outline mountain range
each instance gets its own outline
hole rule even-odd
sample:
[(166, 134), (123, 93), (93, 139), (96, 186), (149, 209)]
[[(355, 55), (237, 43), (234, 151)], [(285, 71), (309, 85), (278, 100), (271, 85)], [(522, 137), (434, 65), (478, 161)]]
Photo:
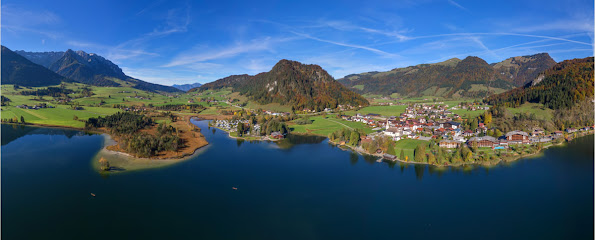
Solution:
[(72, 81), (40, 65), (34, 63), (28, 60), (24, 57), (12, 51), (5, 46), (1, 46), (1, 84), (15, 84), (23, 86), (34, 87), (53, 85), (56, 85), (65, 82)]
[(181, 85), (175, 84), (171, 86), (173, 87), (183, 91), (187, 91), (193, 88), (199, 87), (203, 84), (199, 83), (193, 83), (191, 84), (183, 84)]
[(489, 64), (481, 58), (470, 56), (462, 60), (455, 58), (442, 62), (430, 64), (423, 64), (390, 70), (385, 72), (370, 72), (348, 75), (338, 81), (359, 93), (389, 95), (395, 93), (405, 96), (431, 95), (453, 97), (461, 96), (478, 97), (485, 97), (497, 91), (503, 91), (526, 84), (537, 77), (540, 73), (556, 64), (547, 52), (528, 56), (513, 57), (498, 63)]
[(323, 69), (317, 65), (308, 65), (293, 61), (283, 59), (276, 64), (269, 72), (264, 72), (253, 76), (247, 75), (233, 75), (204, 85), (198, 88), (191, 89), (190, 91), (199, 91), (219, 89), (229, 87), (234, 91), (246, 96), (251, 100), (255, 101), (261, 104), (278, 103), (285, 105), (289, 105), (296, 109), (310, 109), (319, 111), (325, 108), (335, 108), (339, 105), (364, 106), (369, 104), (367, 100), (358, 94), (350, 90), (338, 82)]
[[(170, 92), (180, 92), (177, 88), (150, 83), (130, 77), (123, 73), (122, 69), (112, 62), (94, 53), (87, 53), (83, 51), (74, 51), (70, 49), (64, 52), (35, 52), (17, 51), (13, 52), (25, 58), (32, 63), (46, 68), (58, 74), (63, 77), (78, 82), (98, 86), (108, 86), (115, 87), (125, 85), (129, 85), (140, 90)], [(2, 56), (4, 58), (5, 51), (3, 47)], [(20, 81), (30, 81), (26, 79), (20, 79)]]

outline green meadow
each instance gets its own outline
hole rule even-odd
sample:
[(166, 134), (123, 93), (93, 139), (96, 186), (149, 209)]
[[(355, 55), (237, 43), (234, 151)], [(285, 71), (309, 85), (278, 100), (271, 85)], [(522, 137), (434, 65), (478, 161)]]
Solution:
[(410, 161), (414, 159), (414, 150), (418, 145), (423, 144), (427, 144), (430, 142), (421, 140), (413, 139), (402, 139), (404, 140), (397, 141), (395, 144), (395, 152), (397, 155), (397, 157), (401, 157), (400, 156), (401, 151), (403, 151), (406, 157), (407, 155)]
[[(106, 116), (120, 111), (119, 109), (98, 107), (84, 107), (84, 110), (74, 110), (67, 107), (69, 106), (57, 105), (56, 108), (47, 108), (35, 110), (31, 109), (22, 109), (12, 106), (2, 107), (1, 118), (11, 118), (16, 117), (20, 122), (20, 117), (23, 116), (26, 122), (37, 124), (46, 124), (50, 125), (74, 127), (80, 128), (84, 127), (84, 121), (91, 117)], [(75, 115), (79, 119), (75, 121)]]
[(346, 121), (342, 119), (338, 119), (332, 116), (326, 116), (328, 117), (320, 116), (316, 116), (309, 119), (314, 121), (312, 124), (301, 125), (295, 124), (290, 124), (289, 127), (295, 133), (304, 133), (320, 135), (325, 137), (329, 134), (343, 128), (359, 129), (363, 129), (365, 133), (370, 133), (374, 132), (371, 128), (364, 124), (359, 122), (354, 122)]
[(547, 108), (542, 104), (536, 103), (526, 103), (516, 108), (506, 108), (508, 112), (514, 115), (517, 114), (522, 113), (531, 114), (535, 114), (538, 119), (542, 119), (544, 120), (551, 121), (553, 117), (553, 114), (554, 110)]
[(391, 106), (370, 106), (362, 108), (356, 111), (349, 111), (343, 112), (347, 115), (355, 115), (356, 113), (365, 114), (373, 113), (375, 114), (379, 114), (383, 116), (398, 116), (402, 113), (404, 113), (406, 108), (407, 108), (407, 105), (395, 105)]

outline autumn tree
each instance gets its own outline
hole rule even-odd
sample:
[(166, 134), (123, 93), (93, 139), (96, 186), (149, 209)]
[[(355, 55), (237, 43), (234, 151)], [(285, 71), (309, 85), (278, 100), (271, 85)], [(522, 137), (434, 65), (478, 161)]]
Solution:
[(417, 145), (414, 151), (414, 160), (417, 162), (424, 162), (426, 161), (426, 157), (425, 148), (424, 144), (421, 144)]
[(394, 156), (396, 155), (395, 148), (395, 144), (393, 140), (388, 140), (387, 143), (388, 141), (388, 145), (387, 154), (389, 154)]
[(436, 159), (434, 155), (434, 153), (433, 155), (430, 151), (428, 154), (428, 163), (431, 164), (436, 164)]
[(484, 122), (486, 125), (491, 123), (492, 121), (492, 114), (487, 111), (485, 112), (484, 113)]
[(350, 145), (355, 146), (357, 146), (360, 140), (360, 134), (356, 131), (352, 131), (354, 132), (351, 132), (350, 138), (349, 143), (350, 141)]

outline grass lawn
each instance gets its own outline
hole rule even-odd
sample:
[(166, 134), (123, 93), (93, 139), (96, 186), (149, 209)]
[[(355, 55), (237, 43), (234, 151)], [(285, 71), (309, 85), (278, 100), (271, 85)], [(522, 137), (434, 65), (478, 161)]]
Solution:
[(342, 119), (338, 119), (333, 117), (324, 118), (323, 116), (318, 116), (314, 117), (311, 117), (310, 120), (313, 120), (313, 123), (304, 125), (290, 124), (289, 127), (295, 133), (306, 133), (320, 135), (325, 137), (329, 134), (340, 129), (348, 127), (355, 129), (363, 129), (367, 133), (372, 133), (373, 131), (371, 128), (364, 124), (359, 122), (354, 122), (346, 121)]
[(291, 112), (291, 107), (289, 106), (284, 106), (277, 103), (272, 103), (264, 105), (259, 104), (255, 102), (250, 101), (245, 108), (257, 110), (258, 109), (269, 110), (275, 112)]
[(199, 115), (213, 115), (218, 114), (218, 112), (219, 110), (214, 107), (210, 107), (206, 109), (199, 113)]
[(538, 119), (543, 119), (548, 121), (552, 120), (553, 114), (554, 111), (552, 109), (546, 108), (542, 104), (536, 103), (526, 103), (517, 108), (507, 108), (507, 111), (512, 114), (525, 113), (530, 114), (534, 113)]
[(38, 124), (45, 124), (61, 126), (75, 127), (84, 128), (84, 122), (76, 120), (74, 120), (74, 116), (77, 116), (79, 120), (86, 120), (91, 117), (106, 116), (120, 111), (119, 109), (95, 107), (84, 107), (84, 110), (74, 110), (67, 108), (69, 106), (59, 105), (54, 108), (48, 108), (36, 110), (30, 109), (22, 109), (11, 106), (2, 108), (1, 118), (11, 118), (16, 116), (19, 121), (21, 116), (23, 116), (26, 122)]
[(364, 89), (364, 85), (356, 85), (352, 87), (359, 90), (363, 90)]
[(354, 116), (356, 113), (365, 114), (373, 113), (382, 115), (383, 116), (398, 116), (402, 113), (404, 113), (407, 106), (405, 105), (396, 105), (392, 106), (373, 106), (365, 107), (357, 111), (346, 111), (345, 114)]
[(395, 152), (398, 158), (399, 156), (400, 158), (400, 154), (403, 149), (405, 156), (409, 156), (409, 161), (412, 161), (414, 158), (414, 149), (420, 144), (427, 144), (430, 142), (421, 140), (413, 139), (402, 139), (404, 140), (397, 141), (395, 145)]
[(458, 109), (456, 110), (449, 110), (452, 112), (459, 115), (463, 118), (473, 118), (481, 115), (484, 114), (485, 110), (470, 111), (466, 109)]

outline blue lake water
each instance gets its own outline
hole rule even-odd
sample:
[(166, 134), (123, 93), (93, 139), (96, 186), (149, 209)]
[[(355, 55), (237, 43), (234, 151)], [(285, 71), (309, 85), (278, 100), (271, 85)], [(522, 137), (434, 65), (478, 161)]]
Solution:
[(207, 150), (192, 159), (164, 168), (104, 175), (98, 173), (91, 167), (91, 160), (102, 147), (103, 137), (99, 135), (88, 135), (78, 131), (3, 125), (1, 155), (2, 239), (384, 239), (427, 239), (444, 238), (475, 239), (593, 239), (593, 136), (581, 138), (566, 146), (548, 149), (540, 156), (490, 168), (463, 169), (459, 168), (437, 169), (432, 167), (382, 163), (377, 163), (375, 158), (365, 157), (333, 147), (324, 138), (297, 138), (282, 143), (238, 141), (227, 137), (223, 131), (207, 128), (206, 121), (196, 122), (211, 145)]

